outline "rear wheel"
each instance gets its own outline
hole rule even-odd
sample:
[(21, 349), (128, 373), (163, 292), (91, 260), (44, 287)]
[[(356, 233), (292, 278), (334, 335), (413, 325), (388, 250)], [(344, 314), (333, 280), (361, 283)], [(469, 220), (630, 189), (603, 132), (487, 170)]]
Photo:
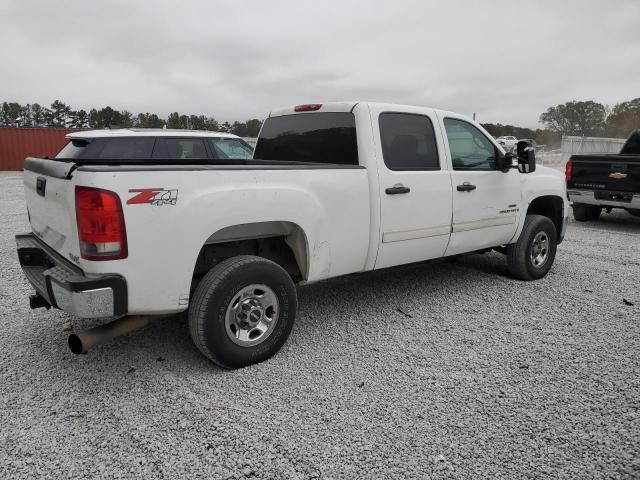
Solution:
[(238, 256), (223, 261), (210, 270), (197, 287), (189, 309), (189, 323), (192, 339), (200, 351), (218, 365), (224, 368), (239, 368), (264, 361), (274, 355), (286, 341), (291, 331), (296, 314), (297, 304), (296, 290), (291, 278), (284, 269), (272, 261), (253, 256)]
[(527, 281), (542, 278), (547, 274), (554, 262), (557, 245), (557, 234), (555, 226), (549, 218), (541, 215), (526, 215), (524, 228), (516, 244), (507, 245), (507, 259), (509, 272), (516, 278)]
[(629, 209), (627, 210), (631, 215), (635, 216), (640, 217), (640, 209)]
[(573, 214), (576, 221), (589, 221), (598, 219), (603, 208), (597, 206), (581, 204), (573, 204)]

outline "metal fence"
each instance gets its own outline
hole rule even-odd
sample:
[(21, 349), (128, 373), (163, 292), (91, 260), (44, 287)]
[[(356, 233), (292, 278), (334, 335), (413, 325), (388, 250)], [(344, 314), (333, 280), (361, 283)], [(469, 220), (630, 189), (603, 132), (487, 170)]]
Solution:
[(627, 139), (598, 137), (564, 136), (563, 134), (561, 147), (559, 150), (543, 151), (536, 154), (540, 163), (546, 166), (557, 168), (563, 168), (570, 157), (575, 154), (618, 153)]

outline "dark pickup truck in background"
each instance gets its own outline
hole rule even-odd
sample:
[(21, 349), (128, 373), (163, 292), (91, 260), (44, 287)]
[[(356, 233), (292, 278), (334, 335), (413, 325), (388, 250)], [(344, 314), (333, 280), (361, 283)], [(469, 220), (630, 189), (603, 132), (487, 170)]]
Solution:
[(636, 130), (624, 145), (619, 154), (607, 154), (573, 155), (566, 164), (565, 170), (569, 199), (573, 204), (573, 213), (576, 221), (587, 221), (597, 219), (604, 208), (609, 214), (613, 208), (620, 208), (626, 210), (634, 216), (640, 216), (640, 130)]

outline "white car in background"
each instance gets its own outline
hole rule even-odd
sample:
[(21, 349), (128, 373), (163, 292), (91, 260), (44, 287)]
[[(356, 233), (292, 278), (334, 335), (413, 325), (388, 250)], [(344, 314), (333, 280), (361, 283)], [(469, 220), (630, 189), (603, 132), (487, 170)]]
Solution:
[(515, 148), (518, 141), (516, 137), (512, 136), (501, 136), (497, 138), (496, 137), (496, 141), (503, 147), (506, 152), (511, 152)]
[(56, 159), (75, 158), (101, 163), (117, 164), (119, 160), (126, 159), (144, 163), (155, 160), (159, 162), (181, 160), (202, 162), (251, 159), (253, 155), (253, 148), (241, 138), (229, 133), (199, 130), (141, 129), (130, 128), (123, 129), (89, 130), (69, 133), (66, 137), (69, 141), (61, 151), (56, 155)]

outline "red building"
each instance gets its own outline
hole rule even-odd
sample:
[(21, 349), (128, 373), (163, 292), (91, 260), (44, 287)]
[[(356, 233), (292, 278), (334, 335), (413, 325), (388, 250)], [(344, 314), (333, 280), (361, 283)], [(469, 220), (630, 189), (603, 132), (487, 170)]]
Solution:
[(21, 170), (23, 167), (24, 159), (29, 156), (42, 157), (54, 157), (66, 142), (65, 135), (78, 129), (56, 128), (24, 128), (0, 127), (0, 171), (14, 170)]

